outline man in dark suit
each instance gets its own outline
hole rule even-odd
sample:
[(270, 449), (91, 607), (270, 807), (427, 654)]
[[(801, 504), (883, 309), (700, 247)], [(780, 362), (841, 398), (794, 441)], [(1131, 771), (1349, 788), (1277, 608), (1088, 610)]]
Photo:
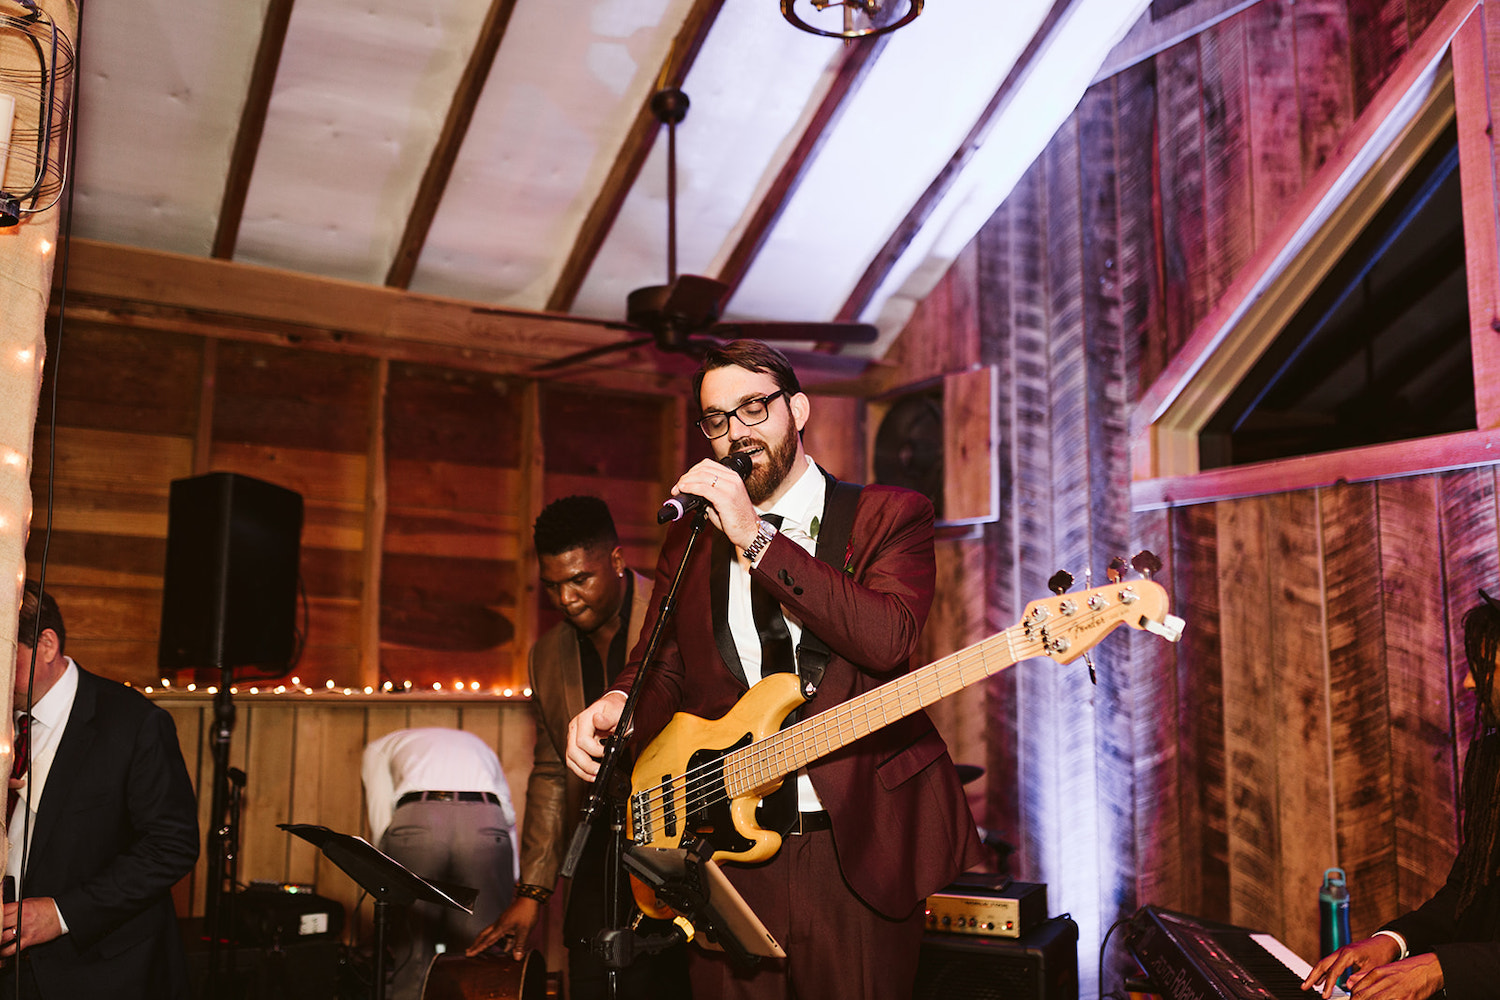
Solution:
[(1496, 684), (1500, 655), (1500, 601), (1480, 589), (1481, 602), (1470, 609), (1462, 619), (1468, 674), (1463, 687), (1476, 691), (1477, 725), (1466, 757), (1460, 793), (1462, 834), (1459, 850), (1444, 886), (1422, 906), (1385, 924), (1370, 937), (1345, 946), (1323, 957), (1311, 970), (1301, 986), (1328, 998), (1344, 975), (1353, 1000), (1487, 1000), (1500, 993), (1500, 684)]
[[(550, 503), (535, 520), (533, 536), (543, 590), (564, 619), (541, 636), (530, 651), (529, 676), (536, 731), (533, 768), (528, 781), (520, 860), (520, 879), (513, 902), (469, 947), (470, 956), (498, 943), (521, 959), (546, 899), (552, 895), (566, 849), (580, 815), (585, 785), (562, 764), (569, 720), (600, 695), (621, 671), (644, 623), (649, 580), (627, 567), (607, 503), (593, 496), (569, 496)], [(588, 940), (607, 924), (602, 873), (608, 832), (601, 829), (590, 838), (589, 849), (575, 876), (566, 904), (564, 931), (569, 951), (568, 995), (574, 1000), (606, 996), (606, 966), (590, 953)], [(671, 1000), (687, 993), (682, 948), (642, 958), (622, 973), (619, 997)]]
[[(18, 712), (29, 710), (29, 767), (9, 822), (9, 874), (17, 877), (22, 902), (4, 905), (1, 996), (15, 996), (17, 974), (22, 996), (58, 1000), (77, 997), (187, 998), (189, 986), (170, 889), (195, 865), (199, 848), (196, 804), (171, 717), (136, 691), (81, 670), (65, 653), (66, 631), (55, 601), (28, 582), (20, 613), (14, 701)], [(18, 922), (20, 957), (15, 959)]]
[[(685, 472), (673, 489), (707, 500), (712, 542), (695, 548), (677, 596), (678, 608), (641, 696), (632, 739), (641, 747), (678, 711), (713, 720), (727, 713), (765, 672), (808, 668), (819, 652), (802, 640), (808, 632), (826, 646), (828, 659), (814, 698), (800, 710), (805, 718), (815, 716), (906, 672), (932, 600), (935, 577), (932, 506), (926, 498), (906, 490), (870, 485), (858, 493), (846, 544), (830, 554), (817, 536), (840, 519), (833, 497), (850, 495), (805, 455), (800, 437), (811, 410), (790, 365), (778, 351), (756, 341), (737, 341), (708, 353), (696, 381), (703, 430), (719, 459), (736, 452), (751, 457), (753, 467), (745, 481), (709, 459)], [(720, 997), (850, 996), (901, 999), (911, 996), (923, 925), (923, 899), (981, 858), (976, 830), (944, 741), (920, 710), (814, 762), (796, 777), (787, 835), (774, 859), (756, 866), (725, 865), (725, 873), (788, 953), (785, 960), (764, 961), (755, 974), (741, 974), (721, 955), (693, 949), (691, 969), (694, 995)], [(611, 690), (572, 721), (566, 762), (586, 779), (595, 776), (602, 735), (614, 730), (643, 648)], [(646, 626), (648, 634), (687, 542), (685, 520), (666, 538)]]

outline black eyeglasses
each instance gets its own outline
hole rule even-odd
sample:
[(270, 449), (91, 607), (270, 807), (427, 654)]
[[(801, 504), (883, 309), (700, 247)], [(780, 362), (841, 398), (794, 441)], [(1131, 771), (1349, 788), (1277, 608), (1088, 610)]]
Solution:
[(765, 396), (751, 399), (744, 402), (737, 407), (727, 412), (708, 412), (696, 422), (703, 434), (711, 440), (724, 436), (729, 431), (730, 417), (737, 417), (744, 426), (753, 426), (764, 422), (769, 416), (769, 402), (787, 393), (784, 389)]

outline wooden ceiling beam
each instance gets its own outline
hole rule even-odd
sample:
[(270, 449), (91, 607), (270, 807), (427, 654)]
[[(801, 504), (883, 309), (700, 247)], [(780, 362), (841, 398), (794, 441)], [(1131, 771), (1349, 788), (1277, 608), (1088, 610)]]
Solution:
[(447, 117), (428, 163), (407, 219), (403, 234), (385, 279), (387, 287), (404, 289), (408, 287), (465, 138), (517, 0), (493, 0), (449, 107)]
[[(642, 104), (611, 169), (582, 224), (579, 233), (547, 302), (547, 310), (564, 313), (570, 309), (589, 270), (652, 149), (660, 124), (651, 112), (649, 94)], [(676, 37), (658, 76), (656, 90), (682, 85), (725, 0), (695, 0)]]
[(828, 136), (857, 91), (891, 36), (877, 34), (845, 46), (832, 80), (790, 154), (755, 209), (717, 278), (729, 287), (724, 300), (731, 299), (775, 225), (783, 213)]
[(212, 249), (213, 258), (228, 260), (233, 258), (249, 185), (254, 168), (291, 15), (294, 0), (270, 0), (230, 161)]
[(1074, 0), (1054, 0), (1042, 22), (960, 145), (873, 258), (836, 316), (836, 321), (855, 322), (910, 244), (983, 144), (995, 122), (1025, 78), (1049, 38)]

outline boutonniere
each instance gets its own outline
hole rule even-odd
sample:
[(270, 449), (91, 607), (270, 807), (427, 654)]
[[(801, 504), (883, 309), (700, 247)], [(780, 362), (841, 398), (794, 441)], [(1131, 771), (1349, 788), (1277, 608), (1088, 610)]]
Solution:
[(853, 542), (851, 537), (847, 543), (844, 558), (843, 571), (851, 576), (854, 574), (853, 559)]
[(815, 515), (811, 520), (809, 528), (809, 538), (816, 540), (820, 530), (820, 519)]

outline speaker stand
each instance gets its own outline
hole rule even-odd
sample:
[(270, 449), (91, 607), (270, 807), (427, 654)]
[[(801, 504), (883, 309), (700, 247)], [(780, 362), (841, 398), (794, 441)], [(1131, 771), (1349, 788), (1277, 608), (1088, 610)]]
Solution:
[[(207, 855), (205, 922), (209, 938), (208, 996), (220, 996), (221, 952), (226, 939), (228, 944), (228, 968), (234, 969), (233, 886), (237, 878), (239, 806), (245, 779), (244, 772), (229, 766), (229, 751), (236, 713), (232, 695), (233, 671), (231, 667), (221, 667), (220, 684), (215, 694), (212, 742), (213, 775)], [(224, 891), (227, 880), (231, 891)]]

